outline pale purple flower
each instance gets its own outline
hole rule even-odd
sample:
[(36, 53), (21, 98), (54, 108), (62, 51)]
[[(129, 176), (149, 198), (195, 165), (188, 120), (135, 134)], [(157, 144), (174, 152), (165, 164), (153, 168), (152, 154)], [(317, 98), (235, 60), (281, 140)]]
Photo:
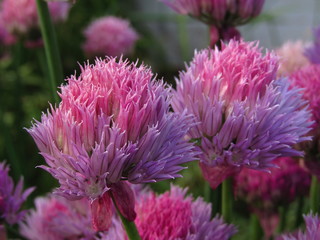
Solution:
[(235, 26), (240, 25), (245, 23), (252, 18), (258, 16), (260, 13), (264, 4), (265, 0), (244, 0), (238, 1), (232, 0), (233, 1), (224, 0), (184, 0), (161, 0), (175, 11), (181, 14), (189, 15), (198, 19), (208, 24), (213, 25), (220, 27), (225, 26)]
[(315, 64), (320, 64), (320, 26), (314, 30), (314, 41), (312, 45), (306, 48), (304, 53), (305, 55), (310, 61), (311, 62)]
[(34, 139), (48, 166), (41, 166), (59, 181), (60, 186), (55, 192), (69, 199), (80, 199), (84, 197), (88, 198), (92, 201), (93, 221), (97, 229), (105, 230), (111, 222), (111, 195), (121, 213), (131, 221), (135, 219), (134, 204), (134, 193), (124, 180), (133, 183), (145, 183), (180, 177), (178, 172), (184, 168), (181, 164), (194, 160), (197, 153), (192, 144), (183, 139), (191, 125), (193, 119), (191, 115), (173, 113), (169, 112), (171, 94), (162, 81), (156, 81), (150, 69), (144, 66), (113, 58), (96, 60), (94, 65), (85, 65), (82, 69), (79, 77), (72, 76), (67, 80), (68, 84), (61, 87), (61, 102), (58, 108), (51, 107), (47, 114), (43, 114), (41, 122), (36, 121), (33, 127), (28, 131)]
[(309, 214), (307, 215), (305, 215), (304, 218), (306, 226), (306, 230), (304, 232), (300, 230), (298, 233), (292, 234), (285, 234), (278, 238), (276, 239), (279, 240), (316, 240), (320, 239), (320, 220), (318, 216), (319, 215), (315, 215)]
[(34, 189), (35, 188), (29, 188), (23, 192), (23, 181), (22, 177), (15, 187), (13, 180), (9, 175), (9, 168), (3, 161), (0, 165), (0, 220), (4, 220), (6, 222), (11, 225), (16, 223), (20, 221), (25, 215), (25, 211), (21, 211), (21, 207), (27, 198)]
[(228, 239), (237, 232), (236, 228), (223, 222), (222, 218), (216, 217), (211, 220), (211, 205), (204, 202), (202, 198), (194, 200), (192, 196), (186, 196), (186, 189), (181, 189), (172, 185), (170, 191), (157, 196), (152, 192), (148, 192), (142, 195), (136, 205), (137, 217), (135, 222), (140, 235), (142, 239), (150, 239), (165, 240), (169, 239), (174, 240), (226, 240)]
[(90, 203), (85, 199), (74, 201), (69, 201), (64, 198), (56, 196), (50, 196), (46, 197), (38, 197), (35, 201), (35, 210), (33, 210), (26, 216), (24, 221), (20, 223), (20, 233), (29, 240), (40, 240), (47, 239), (45, 240), (77, 239), (94, 240), (97, 233), (91, 226)]
[(179, 113), (186, 112), (195, 116), (195, 121), (200, 123), (189, 130), (187, 138), (195, 142), (201, 152), (201, 165), (205, 177), (210, 183), (213, 189), (227, 177), (240, 170), (244, 167), (260, 170), (265, 170), (273, 165), (270, 161), (281, 156), (302, 156), (302, 153), (292, 148), (295, 143), (311, 139), (304, 136), (310, 131), (310, 113), (306, 108), (306, 102), (302, 99), (299, 89), (289, 89), (289, 82), (285, 79), (275, 80), (278, 64), (277, 58), (272, 53), (268, 53), (264, 56), (256, 43), (230, 41), (229, 45), (223, 45), (221, 51), (207, 49), (197, 53), (185, 72), (181, 72), (177, 84), (177, 89), (173, 99), (173, 109)]
[(138, 38), (138, 34), (130, 25), (129, 21), (119, 18), (111, 16), (100, 18), (94, 21), (85, 29), (84, 34), (86, 40), (83, 46), (84, 52), (89, 56), (118, 56), (130, 54)]
[[(12, 33), (24, 34), (31, 30), (31, 29), (38, 28), (38, 20), (36, 4), (35, 0), (3, 0), (1, 3), (1, 16), (3, 20), (6, 24), (5, 24), (8, 31)], [(52, 18), (54, 22), (62, 21), (66, 19), (70, 7), (69, 3), (63, 2), (50, 2), (48, 7)]]

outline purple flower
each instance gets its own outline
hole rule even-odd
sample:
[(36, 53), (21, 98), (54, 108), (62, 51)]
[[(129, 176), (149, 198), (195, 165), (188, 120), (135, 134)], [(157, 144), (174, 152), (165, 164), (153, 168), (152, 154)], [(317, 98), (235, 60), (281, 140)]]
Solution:
[(181, 164), (194, 160), (197, 153), (191, 143), (187, 142), (184, 138), (193, 120), (190, 115), (173, 113), (169, 112), (170, 96), (170, 89), (165, 87), (162, 81), (155, 81), (151, 70), (142, 65), (132, 64), (121, 59), (117, 62), (115, 58), (108, 58), (103, 60), (97, 59), (94, 65), (85, 65), (79, 77), (73, 76), (68, 79), (68, 85), (62, 86), (60, 95), (62, 100), (58, 108), (51, 107), (47, 114), (43, 114), (41, 122), (36, 122), (29, 131), (49, 166), (41, 166), (59, 181), (60, 186), (55, 192), (69, 199), (80, 199), (84, 197), (88, 198), (92, 201), (91, 205), (94, 225), (97, 229), (106, 230), (111, 222), (111, 195), (121, 213), (131, 221), (135, 219), (134, 204), (134, 193), (124, 180), (133, 183), (145, 183), (180, 177), (178, 172), (184, 168)]
[(275, 80), (278, 66), (277, 58), (271, 53), (262, 54), (256, 43), (230, 41), (229, 45), (223, 45), (221, 51), (207, 49), (195, 54), (194, 59), (185, 72), (181, 72), (177, 84), (177, 89), (173, 99), (173, 107), (176, 112), (181, 113), (186, 112), (195, 116), (195, 121), (200, 123), (189, 130), (187, 138), (195, 142), (201, 152), (201, 166), (205, 177), (210, 183), (212, 188), (218, 186), (224, 179), (245, 167), (260, 170), (264, 170), (275, 165), (270, 162), (279, 156), (302, 156), (302, 153), (292, 148), (295, 143), (311, 139), (304, 136), (310, 131), (310, 113), (306, 108), (306, 102), (302, 99), (299, 89), (289, 89), (289, 82), (285, 79)]
[(164, 240), (168, 239), (175, 240), (181, 239), (188, 240), (198, 240), (202, 239), (219, 240), (227, 240), (238, 231), (236, 229), (233, 225), (227, 225), (218, 216), (211, 220), (211, 205), (205, 202), (200, 198), (194, 200), (192, 196), (186, 196), (186, 189), (181, 189), (172, 185), (170, 191), (157, 196), (152, 192), (141, 194), (139, 201), (136, 205), (137, 217), (135, 222), (142, 239), (151, 239)]
[(20, 209), (22, 205), (27, 198), (34, 189), (35, 188), (30, 188), (23, 192), (23, 181), (22, 177), (15, 187), (13, 181), (11, 177), (9, 177), (8, 173), (10, 168), (4, 164), (6, 163), (0, 163), (0, 220), (4, 220), (11, 225), (16, 223), (20, 221), (25, 215), (25, 211), (21, 211)]
[(286, 234), (281, 236), (276, 240), (315, 240), (320, 239), (320, 220), (318, 216), (317, 215), (313, 216), (311, 215), (313, 214), (309, 214), (304, 216), (305, 224), (306, 224), (306, 228), (305, 232), (302, 232), (301, 229), (298, 233), (292, 234)]
[(320, 26), (314, 30), (314, 41), (313, 45), (310, 46), (306, 48), (304, 53), (305, 55), (310, 61), (311, 62), (315, 64), (320, 64)]

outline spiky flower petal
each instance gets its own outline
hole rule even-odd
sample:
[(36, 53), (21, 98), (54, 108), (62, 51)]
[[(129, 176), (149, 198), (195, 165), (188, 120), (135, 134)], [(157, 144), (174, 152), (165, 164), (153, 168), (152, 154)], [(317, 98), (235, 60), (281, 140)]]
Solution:
[(291, 148), (295, 143), (311, 139), (305, 136), (310, 130), (311, 121), (309, 113), (298, 89), (289, 89), (289, 82), (285, 79), (275, 80), (278, 64), (277, 59), (272, 53), (268, 53), (264, 56), (256, 43), (230, 41), (229, 45), (223, 45), (221, 51), (207, 49), (195, 54), (194, 59), (185, 72), (181, 72), (177, 84), (177, 89), (173, 101), (174, 110), (181, 113), (186, 111), (196, 117), (195, 121), (201, 123), (190, 129), (188, 133), (188, 138), (196, 142), (201, 152), (201, 163), (205, 165), (202, 170), (211, 172), (217, 170), (221, 178), (215, 178), (211, 185), (214, 189), (225, 178), (244, 167), (260, 170), (264, 170), (272, 166), (271, 160), (281, 156), (301, 156), (303, 153)]
[(152, 182), (179, 177), (178, 172), (184, 168), (181, 164), (194, 160), (197, 153), (192, 144), (183, 139), (191, 125), (193, 119), (190, 115), (173, 113), (169, 112), (170, 96), (170, 89), (165, 87), (162, 81), (155, 81), (151, 70), (146, 67), (113, 58), (108, 58), (103, 60), (97, 59), (94, 65), (85, 65), (79, 77), (72, 76), (68, 81), (68, 85), (62, 86), (60, 95), (62, 100), (58, 108), (52, 108), (47, 114), (43, 114), (41, 122), (36, 122), (29, 131), (49, 166), (41, 166), (59, 180), (60, 186), (55, 192), (70, 199), (78, 199), (86, 197), (92, 200), (95, 207), (110, 201), (105, 198), (120, 199), (118, 209), (129, 218), (134, 218), (134, 214), (127, 209), (133, 207), (134, 194), (130, 191), (123, 180), (127, 180), (132, 183), (143, 183)]
[(34, 189), (35, 188), (30, 188), (24, 191), (23, 190), (23, 181), (22, 177), (15, 187), (13, 181), (9, 174), (9, 167), (4, 163), (0, 163), (0, 220), (4, 220), (6, 222), (11, 225), (16, 223), (20, 221), (25, 215), (25, 211), (21, 211), (20, 209), (22, 205)]
[(136, 224), (142, 239), (153, 239), (164, 240), (168, 239), (175, 240), (181, 239), (188, 240), (226, 240), (236, 233), (236, 230), (234, 226), (225, 224), (218, 216), (211, 220), (211, 205), (206, 203), (200, 198), (195, 200), (190, 196), (186, 197), (186, 189), (181, 189), (171, 185), (171, 190), (161, 195), (157, 196), (153, 192), (148, 192), (141, 196), (136, 206), (137, 215)]
[(310, 46), (305, 49), (305, 55), (310, 61), (311, 62), (315, 64), (320, 64), (320, 26), (314, 30), (314, 43)]

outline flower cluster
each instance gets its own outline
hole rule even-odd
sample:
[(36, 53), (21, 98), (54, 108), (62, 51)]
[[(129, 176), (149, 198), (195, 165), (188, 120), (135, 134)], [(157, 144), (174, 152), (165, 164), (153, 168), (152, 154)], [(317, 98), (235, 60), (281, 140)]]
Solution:
[(309, 132), (311, 123), (309, 111), (305, 107), (306, 103), (302, 98), (298, 88), (289, 89), (289, 82), (285, 79), (275, 80), (278, 63), (277, 59), (272, 53), (268, 53), (264, 56), (256, 43), (230, 41), (229, 45), (223, 45), (221, 51), (208, 49), (197, 53), (185, 72), (181, 72), (177, 84), (177, 89), (172, 104), (175, 111), (179, 113), (186, 111), (196, 117), (195, 122), (201, 123), (189, 129), (188, 138), (196, 142), (201, 152), (201, 164), (204, 175), (213, 188), (220, 184), (225, 178), (234, 173), (240, 171), (242, 167), (246, 167), (259, 170), (264, 170), (274, 165), (271, 161), (280, 156), (301, 156), (303, 153), (291, 148), (294, 144), (311, 138), (304, 136)]
[(6, 163), (0, 163), (0, 220), (4, 220), (6, 222), (11, 225), (21, 221), (25, 214), (25, 211), (21, 211), (20, 209), (22, 205), (30, 194), (35, 188), (30, 188), (24, 191), (23, 190), (23, 181), (22, 177), (15, 187), (13, 181), (9, 174), (9, 167), (4, 164)]
[(112, 212), (111, 205), (111, 195), (122, 214), (131, 221), (135, 219), (134, 204), (134, 195), (128, 184), (124, 180), (134, 183), (143, 183), (152, 182), (179, 177), (178, 172), (184, 168), (181, 164), (194, 160), (197, 153), (192, 144), (186, 141), (184, 137), (188, 130), (193, 119), (190, 115), (173, 113), (169, 112), (170, 96), (170, 89), (165, 87), (162, 81), (155, 81), (151, 70), (146, 67), (113, 58), (97, 59), (94, 65), (85, 65), (79, 77), (73, 76), (68, 79), (68, 85), (62, 86), (60, 95), (62, 100), (58, 108), (53, 108), (42, 116), (41, 122), (36, 122), (29, 131), (49, 166), (41, 166), (59, 180), (60, 186), (55, 192), (69, 199), (80, 199), (84, 197), (90, 198), (94, 224), (97, 229), (106, 230), (110, 224)]
[(103, 17), (98, 19), (93, 22), (85, 29), (84, 33), (86, 40), (83, 46), (84, 52), (89, 56), (119, 56), (123, 54), (128, 54), (133, 50), (134, 45), (138, 38), (138, 35), (134, 29), (130, 25), (128, 21), (120, 18), (110, 16), (108, 17)]

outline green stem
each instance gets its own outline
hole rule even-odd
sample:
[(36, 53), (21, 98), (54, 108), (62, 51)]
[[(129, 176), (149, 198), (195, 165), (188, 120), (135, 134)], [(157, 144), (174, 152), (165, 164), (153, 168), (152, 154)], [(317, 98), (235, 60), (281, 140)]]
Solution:
[(287, 214), (288, 206), (281, 206), (283, 207), (279, 207), (280, 219), (280, 221), (278, 227), (278, 231), (279, 233), (283, 232), (286, 227), (287, 221), (286, 222), (287, 218)]
[(44, 43), (49, 73), (50, 78), (50, 84), (53, 98), (56, 103), (58, 100), (58, 96), (56, 90), (58, 82), (59, 84), (63, 79), (63, 74), (61, 60), (59, 52), (58, 43), (56, 37), (55, 31), (51, 20), (47, 2), (43, 0), (36, 0), (40, 26)]
[(233, 178), (227, 178), (222, 184), (222, 203), (221, 201), (222, 206), (222, 210), (221, 212), (224, 219), (227, 223), (230, 223), (232, 219), (233, 198), (232, 179)]
[(313, 213), (314, 214), (319, 213), (320, 195), (319, 197), (320, 191), (320, 187), (319, 182), (316, 176), (312, 176), (312, 180), (310, 192), (310, 208)]
[(302, 217), (304, 202), (304, 197), (300, 196), (298, 200), (298, 204), (296, 212), (294, 227), (293, 229), (297, 229), (303, 221), (303, 217)]
[(253, 213), (250, 217), (250, 239), (253, 240), (258, 240), (262, 239), (263, 235), (263, 230), (260, 224), (258, 217), (254, 214)]
[(204, 200), (212, 204), (212, 211), (211, 216), (213, 217), (218, 214), (221, 214), (221, 185), (220, 185), (214, 190), (212, 189), (207, 181), (205, 181), (204, 188)]
[(116, 208), (118, 214), (126, 231), (127, 235), (129, 240), (141, 240), (141, 238), (139, 234), (135, 224), (134, 221), (129, 221), (123, 216), (122, 215), (118, 209), (116, 203), (115, 203), (113, 198), (112, 198), (114, 205)]

